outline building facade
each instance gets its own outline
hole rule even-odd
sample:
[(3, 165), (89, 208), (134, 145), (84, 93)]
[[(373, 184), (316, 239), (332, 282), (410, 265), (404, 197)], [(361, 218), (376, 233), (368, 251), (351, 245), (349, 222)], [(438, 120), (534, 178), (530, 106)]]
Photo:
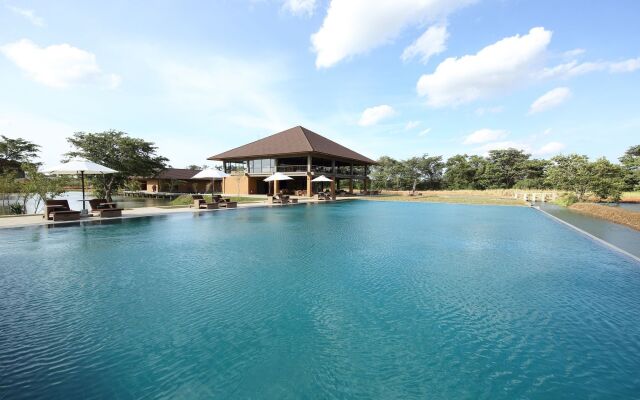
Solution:
[[(231, 175), (223, 181), (223, 190), (225, 194), (268, 194), (282, 191), (286, 193), (310, 196), (323, 188), (320, 184), (315, 184), (311, 181), (322, 174), (333, 181), (327, 189), (353, 192), (354, 184), (367, 189), (369, 169), (376, 162), (364, 156), (303, 127), (295, 127), (234, 149), (209, 157), (209, 160), (222, 161), (225, 172)], [(267, 184), (264, 179), (276, 172), (280, 172), (294, 179)]]
[[(141, 177), (137, 179), (140, 184), (141, 190), (153, 193), (157, 192), (174, 193), (204, 193), (211, 192), (212, 180), (204, 179), (195, 179), (192, 177), (202, 170), (168, 168), (151, 177)], [(214, 191), (220, 192), (222, 184), (219, 180), (215, 184)]]

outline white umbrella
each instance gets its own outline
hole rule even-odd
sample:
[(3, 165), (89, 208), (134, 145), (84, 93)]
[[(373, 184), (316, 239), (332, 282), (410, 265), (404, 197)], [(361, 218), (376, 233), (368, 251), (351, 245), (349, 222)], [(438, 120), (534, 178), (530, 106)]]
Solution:
[(323, 183), (322, 187), (324, 191), (324, 182), (333, 182), (333, 180), (323, 175), (320, 176), (316, 178), (312, 179), (312, 182), (323, 182)]
[(281, 172), (277, 172), (264, 179), (265, 182), (280, 181), (289, 180), (293, 180), (293, 178), (284, 174), (280, 173)]
[(102, 165), (83, 159), (73, 159), (69, 161), (55, 166), (41, 169), (41, 172), (50, 174), (67, 175), (75, 175), (80, 174), (82, 183), (82, 193), (83, 213), (86, 209), (85, 204), (85, 191), (84, 176), (85, 174), (89, 175), (108, 174), (117, 173), (117, 171)]
[(222, 179), (230, 176), (230, 175), (222, 171), (215, 169), (206, 169), (201, 171), (192, 177), (192, 179), (205, 179), (212, 178), (212, 197), (214, 192), (214, 181), (217, 179)]

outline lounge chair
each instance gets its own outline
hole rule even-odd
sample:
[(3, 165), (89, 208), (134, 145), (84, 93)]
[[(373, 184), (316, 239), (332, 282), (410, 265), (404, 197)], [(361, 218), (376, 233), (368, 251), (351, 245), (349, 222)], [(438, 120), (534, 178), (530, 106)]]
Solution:
[(109, 202), (105, 199), (93, 199), (88, 201), (93, 212), (97, 213), (99, 217), (104, 218), (122, 217), (122, 209), (117, 207), (116, 203)]
[(219, 204), (217, 202), (207, 203), (203, 196), (201, 195), (192, 195), (193, 204), (191, 205), (197, 209), (218, 209)]
[(48, 220), (59, 221), (72, 221), (79, 220), (81, 215), (81, 211), (74, 211), (70, 209), (69, 205), (67, 200), (45, 200), (45, 209), (43, 218)]
[(280, 204), (284, 205), (289, 203), (291, 198), (287, 195), (281, 194), (279, 193), (270, 198), (270, 203), (275, 204)]
[(214, 195), (213, 197), (213, 201), (218, 204), (219, 207), (232, 208), (237, 208), (237, 202), (233, 202), (230, 198), (224, 198), (220, 195)]

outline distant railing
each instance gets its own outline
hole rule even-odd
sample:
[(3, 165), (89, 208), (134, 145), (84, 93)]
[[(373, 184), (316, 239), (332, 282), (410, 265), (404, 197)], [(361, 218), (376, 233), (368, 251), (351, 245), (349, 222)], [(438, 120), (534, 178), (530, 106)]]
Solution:
[[(252, 174), (272, 174), (277, 171), (283, 173), (302, 173), (307, 172), (307, 165), (279, 165), (276, 167), (253, 169), (249, 168), (246, 172)], [(358, 166), (350, 167), (352, 166), (340, 166), (335, 168), (335, 173), (339, 175), (365, 176), (365, 171), (364, 167)], [(334, 170), (331, 166), (311, 165), (311, 172), (318, 174), (334, 174)], [(241, 175), (246, 173), (242, 170), (228, 172), (232, 175)]]
[(278, 165), (277, 167), (277, 171), (282, 173), (289, 172), (306, 172), (307, 170), (307, 165)]
[(332, 167), (330, 166), (324, 166), (316, 165), (312, 165), (312, 171), (315, 172), (323, 174), (332, 174), (333, 172)]

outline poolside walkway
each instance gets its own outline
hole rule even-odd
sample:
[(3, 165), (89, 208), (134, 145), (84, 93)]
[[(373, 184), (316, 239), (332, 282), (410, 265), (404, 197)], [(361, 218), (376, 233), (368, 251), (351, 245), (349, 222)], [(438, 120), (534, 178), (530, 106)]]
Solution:
[[(90, 217), (82, 218), (79, 222), (91, 222), (103, 220), (113, 220), (145, 217), (181, 213), (192, 213), (221, 212), (232, 211), (235, 209), (228, 209), (224, 208), (208, 210), (204, 209), (199, 210), (184, 206), (186, 207), (145, 207), (126, 209), (122, 211), (122, 217), (110, 218)], [(0, 217), (0, 229), (7, 228), (12, 228), (42, 225), (73, 224), (79, 221), (69, 221), (56, 222), (44, 220), (42, 214), (35, 214), (33, 215), (9, 216)], [(255, 202), (239, 203), (237, 208), (275, 207), (283, 207), (279, 204), (271, 204), (265, 201)], [(299, 198), (297, 204), (320, 204), (325, 203), (325, 201), (320, 201), (310, 198)], [(340, 197), (335, 201), (342, 201), (352, 199), (354, 197)], [(296, 204), (289, 204), (285, 206), (295, 206)]]

